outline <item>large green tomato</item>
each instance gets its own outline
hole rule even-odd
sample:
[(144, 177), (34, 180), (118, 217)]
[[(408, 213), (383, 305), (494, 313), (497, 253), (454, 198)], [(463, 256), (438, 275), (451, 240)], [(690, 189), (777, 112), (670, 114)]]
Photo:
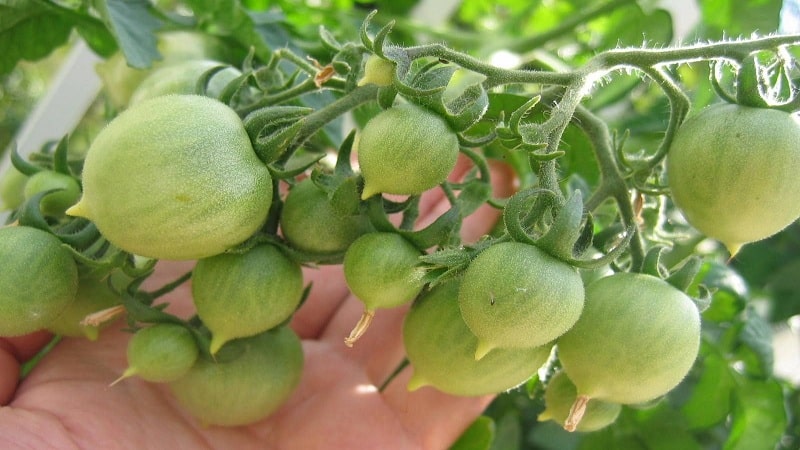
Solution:
[(272, 199), (272, 179), (267, 168), (257, 157), (240, 119), (231, 108), (211, 98), (193, 95), (168, 95), (143, 102), (118, 115), (96, 138), (87, 152), (83, 173), (84, 193), (79, 203), (68, 210), (67, 214), (89, 218), (110, 242), (129, 252), (151, 258), (181, 260), (198, 259), (218, 254), (246, 240), (265, 223)]
[(454, 168), (459, 151), (459, 144), (457, 136), (442, 118), (429, 110), (412, 104), (404, 104), (381, 112), (367, 123), (359, 135), (357, 144), (358, 160), (364, 183), (362, 198), (367, 198), (379, 193), (408, 195), (419, 194), (442, 183)]
[(581, 315), (584, 301), (584, 289), (581, 277), (574, 268), (552, 257), (535, 246), (517, 242), (503, 242), (492, 246), (482, 252), (472, 261), (467, 269), (459, 294), (459, 302), (464, 321), (480, 341), (475, 356), (480, 359), (495, 348), (519, 348), (540, 346), (554, 340), (572, 327)]
[(678, 129), (667, 157), (667, 169), (668, 181), (675, 204), (680, 208), (689, 223), (703, 233), (724, 243), (733, 255), (744, 244), (766, 238), (780, 231), (797, 219), (800, 213), (800, 124), (794, 116), (782, 111), (718, 103), (705, 109), (689, 119)]
[(217, 362), (201, 357), (185, 375), (171, 382), (169, 386), (181, 405), (185, 408), (204, 425), (240, 426), (253, 423), (266, 417), (277, 409), (287, 400), (299, 383), (304, 363), (303, 350), (299, 339), (289, 327), (280, 327), (255, 336), (235, 341), (236, 348), (231, 348), (237, 355), (232, 359), (220, 358)]
[(27, 334), (46, 327), (53, 321), (74, 301), (78, 287), (78, 268), (69, 250), (63, 247), (61, 241), (51, 234), (38, 229), (22, 226), (9, 226), (0, 229), (0, 319), (0, 336), (15, 336)]
[(244, 253), (226, 253), (198, 260), (192, 275), (192, 293), (198, 316), (212, 333), (210, 353), (215, 354), (228, 340), (254, 335), (275, 327), (289, 319), (300, 303), (303, 292), (303, 278), (300, 265), (287, 257), (275, 246), (267, 244), (257, 246)]
[(587, 287), (584, 311), (577, 323), (557, 341), (559, 357), (568, 376), (576, 384), (578, 396), (623, 404), (632, 404), (646, 402), (665, 394), (683, 379), (695, 361), (700, 344), (700, 317), (696, 305), (685, 294), (663, 280), (649, 275), (624, 272), (598, 279)]

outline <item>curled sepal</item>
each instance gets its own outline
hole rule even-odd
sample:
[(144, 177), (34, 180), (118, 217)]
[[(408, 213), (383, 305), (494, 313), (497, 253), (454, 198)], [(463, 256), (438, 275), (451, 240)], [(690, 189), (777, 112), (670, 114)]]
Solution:
[(69, 135), (65, 135), (58, 143), (53, 154), (53, 169), (55, 172), (72, 176), (68, 161), (69, 147)]
[(373, 52), (374, 44), (372, 39), (369, 35), (368, 29), (372, 19), (377, 13), (377, 10), (372, 10), (366, 17), (362, 23), (360, 30), (360, 39), (365, 48)]
[(599, 258), (587, 259), (577, 259), (573, 258), (564, 261), (569, 264), (580, 269), (596, 269), (613, 263), (627, 248), (636, 231), (636, 225), (630, 225), (625, 232), (618, 244), (605, 254)]
[(665, 280), (678, 289), (685, 292), (690, 287), (702, 266), (702, 262), (701, 258), (695, 256), (691, 256), (678, 268), (671, 273)]
[(372, 225), (378, 231), (398, 233), (420, 249), (425, 249), (440, 245), (447, 245), (458, 232), (461, 222), (461, 214), (458, 204), (454, 205), (425, 228), (413, 231), (397, 229), (389, 220), (382, 196), (373, 196), (367, 200), (367, 214)]
[(27, 176), (31, 176), (45, 169), (25, 160), (19, 153), (15, 142), (12, 142), (11, 146), (10, 155), (10, 159), (13, 165), (18, 171)]
[(290, 146), (294, 138), (300, 130), (304, 123), (303, 118), (313, 112), (313, 108), (294, 106), (272, 106), (257, 110), (246, 116), (243, 122), (258, 157), (266, 164), (276, 161)]
[(666, 248), (661, 245), (656, 245), (649, 249), (646, 254), (641, 267), (640, 272), (646, 274), (659, 278), (663, 278), (668, 275), (666, 269), (662, 263), (661, 259)]
[(408, 94), (414, 93), (410, 100), (437, 112), (445, 119), (454, 131), (459, 132), (466, 130), (480, 120), (488, 109), (489, 103), (488, 95), (481, 82), (484, 78), (477, 78), (476, 74), (461, 70), (452, 65), (438, 66), (438, 61), (422, 69), (414, 78), (410, 85), (411, 89)]
[(519, 135), (520, 133), (520, 125), (523, 119), (528, 116), (533, 109), (541, 100), (541, 96), (538, 95), (531, 98), (518, 108), (511, 113), (508, 126), (512, 133)]
[(528, 213), (530, 201), (541, 195), (545, 195), (553, 198), (557, 197), (555, 193), (547, 189), (539, 188), (531, 188), (517, 192), (507, 200), (503, 213), (503, 220), (507, 231), (512, 240), (525, 243), (536, 245), (536, 241), (527, 231), (525, 226), (522, 222), (522, 217)]
[(715, 60), (711, 62), (711, 68), (709, 78), (712, 87), (717, 95), (725, 101), (734, 105), (737, 102), (734, 94), (724, 87), (721, 80), (725, 77), (724, 67), (729, 66), (728, 62)]
[[(342, 46), (338, 41), (332, 34), (328, 29), (321, 25), (319, 28), (319, 34), (321, 42), (327, 49), (333, 52), (337, 52), (341, 50)], [(370, 17), (375, 14), (371, 14)]]
[(547, 252), (556, 258), (564, 260), (573, 258), (575, 245), (582, 235), (584, 219), (585, 217), (581, 191), (576, 189), (559, 211), (553, 223), (545, 234), (536, 241), (536, 246)]
[(698, 285), (698, 295), (689, 297), (697, 307), (699, 312), (702, 313), (710, 307), (713, 297), (713, 292), (703, 285)]
[(754, 52), (743, 59), (736, 75), (736, 103), (746, 106), (763, 108), (771, 106), (768, 100), (771, 96), (769, 82), (769, 75), (765, 72), (766, 68), (759, 59), (759, 52)]

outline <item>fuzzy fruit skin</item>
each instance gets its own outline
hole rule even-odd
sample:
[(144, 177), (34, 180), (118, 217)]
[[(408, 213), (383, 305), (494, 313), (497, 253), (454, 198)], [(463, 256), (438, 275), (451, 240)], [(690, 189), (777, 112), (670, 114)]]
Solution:
[(205, 358), (199, 358), (193, 367), (182, 377), (170, 383), (170, 388), (180, 404), (204, 425), (239, 426), (259, 421), (274, 411), (286, 401), (299, 383), (303, 366), (303, 351), (298, 337), (287, 327), (281, 327), (255, 336), (236, 341), (242, 352), (234, 359), (215, 362)]
[(365, 234), (352, 243), (345, 254), (343, 265), (344, 275), (349, 288), (365, 305), (368, 310), (397, 307), (412, 300), (423, 288), (422, 274), (417, 268), (421, 252), (403, 237), (394, 233), (379, 232)]
[(160, 323), (139, 330), (128, 340), (127, 355), (129, 366), (123, 377), (135, 375), (150, 382), (167, 382), (175, 380), (183, 376), (194, 364), (198, 357), (199, 351), (191, 332), (181, 325)]
[[(216, 61), (208, 60), (189, 60), (159, 68), (146, 77), (133, 93), (130, 99), (130, 105), (134, 105), (148, 99), (171, 94), (194, 94), (198, 80), (206, 71), (225, 64)], [(207, 85), (206, 95), (215, 98), (221, 94), (226, 85), (242, 74), (239, 70), (232, 67), (228, 67), (216, 73), (212, 76)]]
[(57, 189), (59, 190), (43, 196), (40, 203), (40, 209), (43, 214), (53, 216), (63, 216), (65, 210), (77, 202), (81, 195), (81, 188), (77, 181), (71, 176), (61, 173), (49, 170), (43, 170), (29, 177), (24, 188), (24, 196), (26, 200), (41, 192)]
[[(538, 417), (539, 421), (552, 420), (563, 426), (577, 397), (576, 387), (565, 373), (562, 371), (555, 374), (548, 382), (545, 392), (545, 409)], [(621, 411), (621, 404), (604, 402), (593, 398), (588, 404), (584, 414), (575, 431), (584, 432), (590, 432), (599, 430), (615, 422)]]
[(223, 344), (231, 339), (255, 335), (272, 328), (287, 320), (299, 305), (303, 291), (303, 278), (300, 265), (286, 257), (278, 248), (272, 245), (259, 245), (244, 253), (227, 253), (199, 260), (193, 272), (192, 291), (195, 306), (199, 317), (212, 333), (211, 354), (215, 353)]
[(62, 246), (61, 241), (51, 234), (38, 229), (22, 226), (9, 226), (0, 229), (0, 266), (2, 270), (0, 277), (0, 336), (6, 337), (24, 335), (44, 328), (54, 320), (74, 301), (78, 287), (78, 271), (77, 266), (70, 252)]
[(458, 297), (463, 320), (482, 343), (475, 355), (481, 357), (494, 348), (515, 348), (540, 346), (552, 341), (567, 331), (579, 318), (584, 304), (584, 289), (581, 277), (574, 268), (554, 258), (532, 245), (515, 242), (504, 242), (492, 246), (482, 252), (472, 261), (467, 269)]
[(404, 321), (403, 334), (406, 353), (414, 372), (409, 384), (409, 390), (415, 390), (423, 386), (430, 385), (443, 392), (463, 396), (476, 396), (503, 392), (525, 382), (547, 361), (551, 349), (550, 345), (520, 349), (497, 349), (478, 361), (474, 356), (478, 341), (468, 328), (461, 317), (457, 302), (459, 281), (451, 280), (437, 286), (425, 293), (414, 302)]
[(405, 104), (382, 111), (365, 125), (358, 138), (358, 160), (364, 180), (363, 200), (379, 193), (410, 195), (419, 194), (436, 186), (447, 178), (455, 165), (459, 150), (459, 145), (457, 136), (442, 118), (424, 108), (411, 104)]
[(361, 86), (369, 84), (374, 84), (380, 86), (388, 86), (392, 84), (394, 76), (396, 70), (395, 63), (372, 53), (367, 59), (365, 63), (363, 78), (359, 80), (358, 85)]
[(594, 282), (587, 287), (584, 312), (574, 327), (557, 340), (559, 357), (567, 374), (577, 387), (578, 394), (594, 399), (623, 404), (633, 404), (649, 401), (667, 393), (683, 379), (692, 366), (698, 353), (700, 338), (700, 319), (697, 307), (685, 294), (659, 278), (642, 274), (618, 273)]
[(781, 111), (728, 104), (717, 104), (708, 107), (686, 121), (678, 130), (667, 156), (668, 183), (674, 200), (690, 224), (703, 233), (724, 243), (733, 255), (744, 244), (766, 238), (778, 232), (796, 220), (800, 214), (800, 149), (800, 124), (794, 116)]
[(206, 97), (191, 95), (168, 95), (143, 102), (123, 112), (98, 134), (88, 151), (83, 170), (84, 193), (79, 203), (67, 210), (67, 214), (85, 217), (93, 221), (101, 232), (110, 242), (131, 253), (152, 258), (174, 260), (198, 259), (218, 254), (246, 240), (265, 223), (272, 197), (272, 180), (268, 169), (257, 157), (239, 117), (228, 105)]
[(283, 234), (292, 247), (305, 252), (318, 255), (330, 255), (345, 252), (352, 242), (365, 233), (374, 230), (365, 216), (359, 215), (343, 215), (335, 210), (324, 191), (307, 178), (295, 185), (287, 195), (281, 215), (280, 223)]

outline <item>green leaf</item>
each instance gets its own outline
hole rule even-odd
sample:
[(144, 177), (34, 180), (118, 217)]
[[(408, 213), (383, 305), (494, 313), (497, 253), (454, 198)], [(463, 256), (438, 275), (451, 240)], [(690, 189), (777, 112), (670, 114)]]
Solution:
[(704, 429), (709, 428), (725, 420), (730, 411), (732, 394), (735, 384), (734, 379), (727, 361), (717, 353), (710, 353), (703, 358), (702, 365), (702, 371), (698, 380), (693, 389), (691, 396), (687, 402), (682, 405), (681, 411), (690, 429)]
[(768, 34), (778, 29), (780, 13), (782, 2), (778, 1), (752, 0), (700, 0), (699, 4), (701, 8), (703, 22), (705, 26), (705, 36), (711, 38), (726, 38), (748, 36), (752, 33)]
[(450, 448), (450, 450), (489, 450), (493, 441), (495, 432), (495, 424), (492, 418), (485, 416), (480, 416), (465, 430), (459, 438)]
[(784, 406), (783, 389), (777, 381), (773, 380), (759, 381), (738, 376), (738, 384), (734, 397), (731, 432), (722, 450), (738, 450), (773, 449), (781, 439), (788, 423)]
[[(265, 61), (269, 58), (270, 50), (267, 40), (276, 31), (281, 30), (276, 25), (276, 16), (267, 12), (250, 12), (243, 7), (240, 2), (233, 0), (187, 0), (187, 5), (194, 11), (196, 19), (200, 24), (213, 26), (215, 34), (222, 36), (230, 36), (240, 43), (245, 49), (252, 46), (258, 58)], [(288, 43), (284, 39), (284, 44)]]
[(43, 1), (29, 0), (0, 0), (0, 76), (9, 73), (19, 61), (24, 60), (34, 61), (45, 57), (55, 49), (67, 43), (72, 27), (72, 21), (60, 13), (59, 9)]
[(157, 38), (155, 33), (161, 26), (161, 22), (151, 13), (151, 3), (147, 0), (95, 0), (93, 3), (108, 28), (116, 38), (129, 66), (141, 69), (150, 68), (154, 60), (160, 60), (161, 56), (157, 48)]
[(496, 425), (495, 438), (490, 448), (492, 450), (521, 450), (522, 432), (520, 421), (519, 414), (512, 410), (504, 414), (498, 421)]
[(745, 363), (745, 369), (749, 375), (764, 378), (772, 376), (774, 360), (774, 355), (772, 345), (772, 334), (771, 329), (767, 321), (752, 309), (748, 309), (745, 314), (744, 325), (741, 329), (738, 338), (741, 345), (737, 350), (736, 355)]

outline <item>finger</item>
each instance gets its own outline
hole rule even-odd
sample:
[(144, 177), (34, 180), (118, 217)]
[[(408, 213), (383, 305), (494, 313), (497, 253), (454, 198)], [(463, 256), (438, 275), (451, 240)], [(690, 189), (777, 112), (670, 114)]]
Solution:
[(422, 448), (449, 448), (474, 419), (482, 413), (495, 396), (465, 397), (458, 397), (443, 393), (432, 387), (424, 387), (412, 392), (408, 392), (407, 385), (413, 369), (406, 367), (386, 388), (382, 394), (388, 406), (394, 410), (405, 428), (415, 439), (423, 443)]
[(19, 337), (5, 338), (0, 338), (0, 406), (6, 405), (13, 399), (19, 382), (21, 365), (37, 354), (52, 338), (51, 334), (44, 331), (40, 331), (35, 333)]
[(333, 315), (350, 294), (345, 281), (341, 265), (328, 265), (317, 268), (304, 268), (303, 273), (305, 284), (311, 284), (311, 289), (308, 297), (303, 304), (295, 313), (291, 322), (291, 326), (302, 339), (317, 339)]

